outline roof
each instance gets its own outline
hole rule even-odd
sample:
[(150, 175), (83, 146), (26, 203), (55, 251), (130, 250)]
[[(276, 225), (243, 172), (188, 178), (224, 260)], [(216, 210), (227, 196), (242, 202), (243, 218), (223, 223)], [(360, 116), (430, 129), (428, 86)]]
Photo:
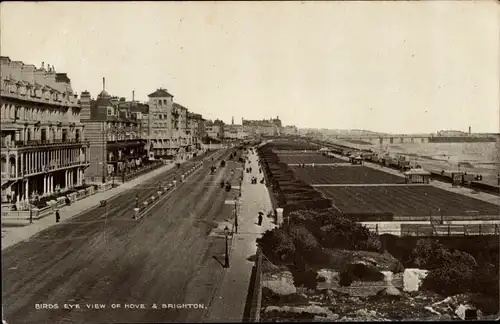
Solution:
[(431, 175), (431, 173), (422, 169), (410, 169), (410, 170), (405, 172), (404, 174), (407, 175)]
[(161, 89), (158, 89), (154, 92), (148, 95), (148, 97), (169, 97), (173, 98), (173, 95), (172, 95), (166, 91), (168, 90), (163, 89), (159, 88)]
[(130, 111), (133, 112), (140, 112), (144, 114), (150, 113), (149, 112), (149, 107), (147, 104), (139, 103), (135, 102), (130, 105)]
[(180, 104), (179, 104), (175, 102), (174, 101), (173, 106), (174, 108), (179, 109), (188, 110), (188, 109)]
[(70, 83), (71, 81), (67, 75), (67, 73), (56, 73), (56, 79), (55, 77), (56, 82), (61, 82)]
[(113, 106), (113, 103), (110, 97), (103, 96), (99, 96), (95, 102), (96, 105), (99, 106)]

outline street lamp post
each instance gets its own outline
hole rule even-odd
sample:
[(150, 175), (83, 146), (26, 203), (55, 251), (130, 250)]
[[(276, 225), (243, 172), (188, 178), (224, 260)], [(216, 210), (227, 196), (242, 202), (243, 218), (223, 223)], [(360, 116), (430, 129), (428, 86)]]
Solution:
[(235, 233), (238, 233), (238, 210), (237, 206), (238, 200), (236, 196), (234, 199), (234, 204), (235, 208), (234, 206), (235, 222)]
[(29, 209), (29, 221), (31, 225), (33, 223), (32, 212), (31, 204), (29, 200), (28, 199)]
[(229, 230), (227, 226), (224, 228), (225, 242), (225, 268), (229, 268), (230, 264), (229, 263), (229, 259), (228, 242)]

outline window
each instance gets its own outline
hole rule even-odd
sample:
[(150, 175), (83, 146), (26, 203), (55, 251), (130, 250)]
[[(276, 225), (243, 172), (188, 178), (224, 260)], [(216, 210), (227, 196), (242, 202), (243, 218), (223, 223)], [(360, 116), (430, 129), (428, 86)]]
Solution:
[(108, 116), (112, 116), (113, 114), (113, 109), (110, 107), (109, 106), (107, 110)]
[(159, 119), (164, 119), (162, 117), (164, 116), (161, 114), (159, 114)]

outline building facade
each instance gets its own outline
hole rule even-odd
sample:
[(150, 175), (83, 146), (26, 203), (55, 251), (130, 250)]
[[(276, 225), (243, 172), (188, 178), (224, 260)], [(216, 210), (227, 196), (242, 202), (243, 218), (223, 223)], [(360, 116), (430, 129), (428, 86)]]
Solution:
[(206, 136), (213, 139), (222, 140), (224, 137), (225, 126), (223, 121), (217, 119), (214, 121), (209, 120), (205, 122), (205, 124)]
[(33, 200), (54, 195), (82, 185), (84, 171), (89, 165), (89, 144), (85, 140), (83, 134), (83, 125), (80, 121), (80, 107), (77, 96), (72, 90), (71, 81), (65, 73), (56, 73), (55, 68), (48, 65), (46, 70), (43, 62), (40, 68), (18, 61), (12, 61), (7, 57), (0, 57), (1, 83), (0, 91), (1, 101), (1, 162), (2, 184), (2, 204), (15, 204), (18, 209), (26, 209)]
[(298, 130), (296, 126), (284, 126), (281, 131), (281, 135), (298, 135)]
[(90, 165), (85, 174), (86, 179), (92, 182), (107, 182), (110, 176), (121, 176), (143, 165), (144, 161), (147, 157), (146, 150), (146, 140), (141, 138), (142, 126), (140, 122), (132, 112), (133, 103), (127, 102), (124, 98), (112, 97), (105, 91), (103, 79), (103, 90), (94, 101), (88, 92), (83, 92), (81, 96), (81, 107), (82, 115), (81, 119), (85, 126), (85, 134), (90, 143)]
[(188, 109), (183, 106), (179, 104), (174, 102), (173, 107), (174, 114), (178, 121), (177, 123), (173, 123), (175, 124), (173, 137), (178, 145), (177, 154), (182, 158), (184, 158), (186, 153), (190, 152), (192, 150), (191, 143), (191, 135), (188, 135), (189, 131), (188, 124)]
[(278, 116), (274, 119), (264, 120), (243, 120), (242, 125), (247, 127), (253, 135), (262, 136), (277, 136), (281, 135), (282, 123)]
[(176, 155), (179, 147), (179, 143), (174, 135), (174, 131), (179, 125), (178, 116), (173, 109), (173, 96), (166, 90), (161, 88), (148, 95), (149, 99), (148, 104), (149, 113), (148, 116), (149, 132), (148, 137), (149, 148), (148, 149), (150, 158), (159, 158), (164, 157), (171, 158)]
[(188, 112), (188, 128), (187, 135), (190, 140), (190, 144), (193, 150), (201, 149), (201, 139), (204, 135), (205, 131), (204, 130), (204, 121), (202, 115)]

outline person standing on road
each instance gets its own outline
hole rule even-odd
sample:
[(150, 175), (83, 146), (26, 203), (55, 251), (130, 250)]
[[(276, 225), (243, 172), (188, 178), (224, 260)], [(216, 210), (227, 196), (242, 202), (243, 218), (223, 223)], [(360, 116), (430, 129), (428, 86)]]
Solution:
[(263, 212), (261, 211), (259, 211), (258, 216), (258, 225), (261, 226), (262, 226), (263, 218)]
[(55, 214), (56, 222), (57, 224), (60, 220), (60, 216), (59, 211), (57, 208)]

